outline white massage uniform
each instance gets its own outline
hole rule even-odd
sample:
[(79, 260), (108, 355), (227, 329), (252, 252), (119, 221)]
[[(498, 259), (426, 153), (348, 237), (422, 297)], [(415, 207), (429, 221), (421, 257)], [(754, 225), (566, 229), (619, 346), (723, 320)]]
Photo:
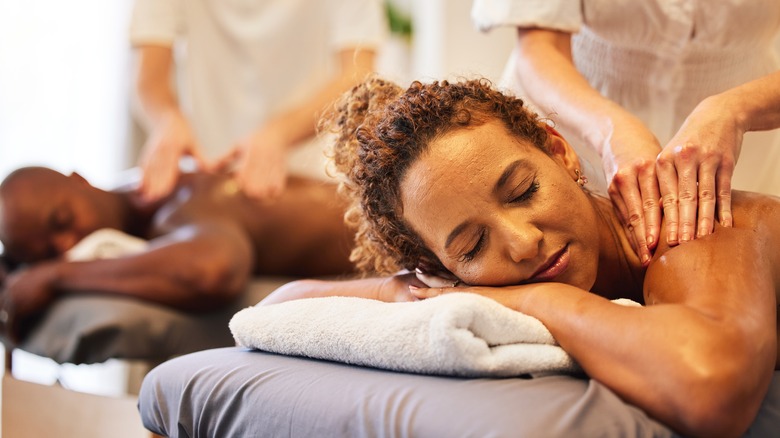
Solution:
[[(180, 102), (206, 155), (211, 158), (220, 156), (271, 117), (297, 104), (325, 84), (336, 73), (335, 54), (342, 49), (362, 48), (376, 49), (386, 35), (386, 26), (381, 2), (373, 0), (136, 0), (130, 28), (131, 41), (134, 45), (155, 44), (174, 47), (177, 67), (177, 82)], [(309, 146), (307, 151), (316, 155), (315, 166), (324, 162), (321, 150)], [(300, 161), (303, 157), (298, 152), (291, 157), (292, 161)]]
[[(663, 146), (670, 140), (693, 109), (704, 98), (773, 72), (780, 67), (774, 44), (780, 30), (780, 0), (641, 0), (474, 0), (472, 18), (478, 27), (485, 30), (499, 26), (540, 27), (573, 33), (572, 50), (576, 67), (596, 90), (640, 118), (655, 134)], [(746, 134), (733, 181), (734, 188), (780, 195), (780, 130)], [(508, 65), (505, 85), (525, 97)]]

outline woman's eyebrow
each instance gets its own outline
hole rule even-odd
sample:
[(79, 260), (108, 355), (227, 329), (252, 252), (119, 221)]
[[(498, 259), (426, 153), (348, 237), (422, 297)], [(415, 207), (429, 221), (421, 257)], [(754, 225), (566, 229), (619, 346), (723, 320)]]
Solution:
[(455, 239), (459, 235), (464, 231), (469, 224), (469, 222), (467, 221), (460, 224), (453, 229), (448, 236), (445, 243), (445, 248), (446, 250)]
[(518, 159), (509, 164), (504, 170), (497, 180), (494, 188), (494, 192), (498, 192), (501, 191), (510, 179), (520, 167), (531, 169), (530, 163), (523, 159)]

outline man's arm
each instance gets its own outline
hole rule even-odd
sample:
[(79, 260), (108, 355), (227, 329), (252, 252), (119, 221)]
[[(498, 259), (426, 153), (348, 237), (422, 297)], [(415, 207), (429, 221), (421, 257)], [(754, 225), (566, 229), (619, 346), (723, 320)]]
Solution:
[(12, 300), (14, 316), (21, 318), (43, 309), (54, 297), (76, 293), (93, 293), (132, 297), (190, 311), (210, 310), (236, 296), (246, 285), (253, 266), (253, 248), (251, 242), (242, 230), (227, 221), (211, 220), (177, 228), (173, 232), (150, 241), (149, 249), (142, 253), (121, 258), (79, 262), (57, 261), (44, 262), (9, 276), (4, 293)]

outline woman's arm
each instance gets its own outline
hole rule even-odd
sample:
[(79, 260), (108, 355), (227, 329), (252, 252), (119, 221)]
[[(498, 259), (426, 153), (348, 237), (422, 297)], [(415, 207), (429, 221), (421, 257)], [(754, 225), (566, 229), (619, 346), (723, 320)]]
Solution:
[[(524, 91), (539, 108), (542, 117), (550, 115), (561, 126), (585, 141), (585, 145), (597, 153), (601, 157), (612, 200), (622, 217), (624, 224), (631, 225), (638, 247), (637, 252), (641, 260), (650, 262), (650, 251), (659, 241), (661, 210), (658, 201), (660, 197), (655, 172), (655, 160), (661, 149), (658, 141), (652, 132), (636, 117), (614, 102), (604, 97), (590, 85), (574, 66), (571, 51), (571, 34), (549, 30), (520, 28), (518, 34), (516, 76)], [(667, 240), (677, 242), (677, 223), (671, 223)]]
[[(753, 230), (723, 228), (710, 236), (656, 255), (656, 259), (647, 272), (645, 292), (648, 306), (640, 308), (620, 306), (594, 294), (564, 284), (548, 283), (502, 288), (483, 288), (465, 289), (494, 298), (508, 306), (541, 320), (563, 348), (579, 362), (588, 375), (604, 384), (623, 398), (683, 434), (693, 436), (736, 436), (744, 432), (754, 418), (769, 384), (777, 358), (775, 286), (767, 248), (759, 242)], [(443, 291), (421, 289), (417, 296), (423, 298)], [(460, 288), (444, 291), (465, 291)]]
[(418, 300), (410, 292), (410, 285), (418, 287), (428, 287), (417, 278), (414, 273), (402, 272), (393, 276), (367, 278), (351, 280), (333, 281), (308, 279), (295, 281), (284, 285), (267, 296), (260, 304), (265, 305), (305, 298), (333, 296), (351, 296), (378, 300), (388, 302), (401, 302)]

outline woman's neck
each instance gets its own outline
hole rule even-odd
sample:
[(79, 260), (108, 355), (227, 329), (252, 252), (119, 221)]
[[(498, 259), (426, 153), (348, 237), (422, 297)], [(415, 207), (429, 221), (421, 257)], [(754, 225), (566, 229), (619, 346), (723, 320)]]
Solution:
[(591, 291), (608, 299), (628, 298), (639, 302), (643, 302), (643, 284), (645, 268), (641, 264), (629, 241), (625, 231), (609, 199), (593, 195), (591, 198), (591, 202), (597, 214), (600, 246), (597, 279)]

